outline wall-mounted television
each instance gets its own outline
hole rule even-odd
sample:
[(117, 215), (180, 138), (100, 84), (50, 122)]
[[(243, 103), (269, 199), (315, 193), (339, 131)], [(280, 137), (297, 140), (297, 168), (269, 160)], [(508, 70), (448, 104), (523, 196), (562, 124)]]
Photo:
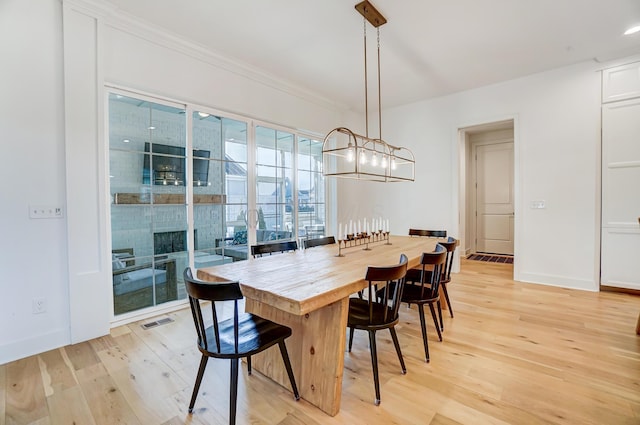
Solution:
[[(176, 146), (145, 142), (144, 152), (149, 153), (144, 155), (142, 178), (142, 184), (169, 185), (185, 185), (185, 148)], [(194, 186), (206, 186), (210, 185), (208, 178), (209, 162), (206, 158), (210, 158), (210, 152), (205, 150), (197, 150), (193, 149), (193, 176), (192, 181)]]

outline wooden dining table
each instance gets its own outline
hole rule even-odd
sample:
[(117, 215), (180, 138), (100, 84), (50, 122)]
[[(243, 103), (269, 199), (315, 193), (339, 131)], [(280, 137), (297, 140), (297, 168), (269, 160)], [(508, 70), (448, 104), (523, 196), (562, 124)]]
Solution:
[[(368, 251), (361, 246), (342, 249), (342, 256), (337, 256), (339, 247), (335, 244), (322, 246), (200, 269), (196, 272), (199, 279), (207, 281), (231, 280), (239, 281), (245, 298), (245, 311), (252, 313), (290, 327), (293, 335), (285, 341), (301, 397), (333, 417), (340, 409), (348, 307), (348, 298), (368, 285), (364, 278), (368, 265), (383, 266), (397, 264), (402, 253), (409, 258), (409, 267), (418, 267), (422, 253), (432, 251), (438, 239), (391, 235), (388, 242), (371, 243)], [(279, 351), (272, 348), (252, 358), (252, 367), (289, 389), (289, 381)]]

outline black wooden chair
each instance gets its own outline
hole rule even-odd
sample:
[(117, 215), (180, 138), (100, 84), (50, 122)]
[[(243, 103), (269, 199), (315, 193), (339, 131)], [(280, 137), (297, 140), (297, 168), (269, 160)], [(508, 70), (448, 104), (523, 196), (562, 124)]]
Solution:
[(459, 240), (452, 237), (448, 237), (446, 241), (441, 241), (438, 243), (445, 247), (447, 251), (447, 257), (445, 265), (442, 274), (443, 274), (441, 282), (443, 293), (445, 297), (450, 314), (450, 318), (454, 317), (452, 306), (450, 301), (448, 292), (447, 285), (451, 280), (450, 276), (454, 259), (454, 255), (456, 248), (459, 244)]
[[(426, 322), (424, 311), (424, 305), (428, 304), (440, 342), (442, 339), (441, 329), (442, 317), (442, 312), (440, 304), (439, 291), (439, 286), (442, 281), (443, 273), (447, 257), (447, 251), (445, 247), (440, 244), (438, 244), (433, 252), (422, 254), (419, 278), (415, 280), (407, 274), (406, 282), (402, 296), (402, 302), (410, 304), (416, 304), (418, 307), (424, 346), (426, 363), (430, 361)], [(439, 321), (436, 315), (434, 304), (436, 304), (438, 309)]]
[(325, 237), (311, 239), (307, 239), (303, 240), (303, 246), (305, 249), (324, 245), (335, 244), (336, 242), (335, 237), (333, 236), (329, 236)]
[[(295, 399), (299, 401), (299, 395), (285, 343), (285, 339), (291, 336), (292, 332), (289, 328), (248, 313), (238, 313), (238, 302), (243, 296), (238, 282), (227, 281), (221, 282), (205, 282), (194, 278), (190, 268), (186, 268), (183, 275), (197, 334), (197, 340), (198, 348), (202, 355), (188, 411), (192, 412), (207, 363), (210, 357), (231, 360), (230, 404), (229, 423), (235, 425), (237, 398), (239, 359), (246, 358), (248, 374), (251, 375), (251, 356), (260, 352), (274, 345), (278, 344), (289, 378)], [(234, 305), (234, 317), (219, 321), (216, 310), (216, 302), (233, 301)], [(212, 313), (212, 325), (206, 325), (201, 309), (201, 301), (209, 301)]]
[(416, 229), (410, 228), (409, 231), (409, 236), (433, 237), (439, 238), (443, 238), (447, 237), (447, 231), (445, 230), (436, 230)]
[(283, 253), (289, 251), (296, 251), (298, 247), (297, 241), (293, 240), (288, 241), (280, 241), (264, 243), (251, 246), (251, 253), (254, 258), (262, 257), (265, 254), (279, 253)]
[[(368, 266), (365, 278), (368, 282), (368, 298), (349, 298), (349, 304), (347, 324), (350, 330), (348, 349), (350, 353), (352, 348), (354, 329), (368, 330), (375, 390), (375, 404), (380, 405), (380, 389), (376, 343), (376, 330), (389, 329), (400, 363), (403, 375), (407, 372), (394, 326), (399, 322), (399, 311), (407, 266), (407, 257), (402, 254), (398, 265), (382, 267)], [(378, 301), (376, 294), (381, 295)]]

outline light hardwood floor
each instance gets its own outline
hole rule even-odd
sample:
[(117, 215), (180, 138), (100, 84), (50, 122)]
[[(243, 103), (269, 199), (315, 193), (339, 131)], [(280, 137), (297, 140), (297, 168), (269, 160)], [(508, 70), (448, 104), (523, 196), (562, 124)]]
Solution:
[[(243, 364), (239, 385), (238, 424), (310, 424), (640, 424), (640, 337), (634, 332), (640, 306), (640, 297), (618, 293), (595, 293), (513, 282), (511, 266), (463, 260), (461, 273), (455, 274), (449, 288), (455, 315), (453, 319), (445, 315), (444, 341), (439, 343), (429, 317), (431, 362), (425, 364), (417, 310), (402, 307), (402, 322), (397, 328), (408, 371), (403, 376), (388, 332), (379, 332), (378, 343), (382, 403), (376, 408), (366, 332), (356, 332), (352, 353), (346, 353), (341, 413), (331, 418), (304, 401), (295, 402), (290, 392), (257, 373), (249, 377)], [(193, 416), (186, 412), (199, 360), (190, 312), (185, 309), (169, 315), (175, 321), (144, 331), (139, 322), (113, 329), (111, 335), (0, 365), (0, 425), (27, 424), (132, 424), (227, 424), (229, 364), (225, 361), (210, 360)]]

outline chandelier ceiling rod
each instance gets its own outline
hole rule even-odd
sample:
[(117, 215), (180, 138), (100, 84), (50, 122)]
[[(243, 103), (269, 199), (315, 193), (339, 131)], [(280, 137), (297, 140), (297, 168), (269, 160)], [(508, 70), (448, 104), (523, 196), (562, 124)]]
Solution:
[[(380, 50), (380, 31), (379, 27), (387, 22), (386, 18), (367, 0), (365, 0), (355, 6), (355, 8), (363, 17), (367, 21), (377, 30), (377, 67), (378, 89), (378, 115), (379, 133), (378, 138), (382, 140), (381, 127), (381, 105)], [(368, 139), (369, 136), (369, 125), (368, 102), (368, 78), (367, 55), (366, 22), (363, 21), (364, 27), (363, 31), (364, 51), (364, 65), (365, 87), (365, 134)]]

